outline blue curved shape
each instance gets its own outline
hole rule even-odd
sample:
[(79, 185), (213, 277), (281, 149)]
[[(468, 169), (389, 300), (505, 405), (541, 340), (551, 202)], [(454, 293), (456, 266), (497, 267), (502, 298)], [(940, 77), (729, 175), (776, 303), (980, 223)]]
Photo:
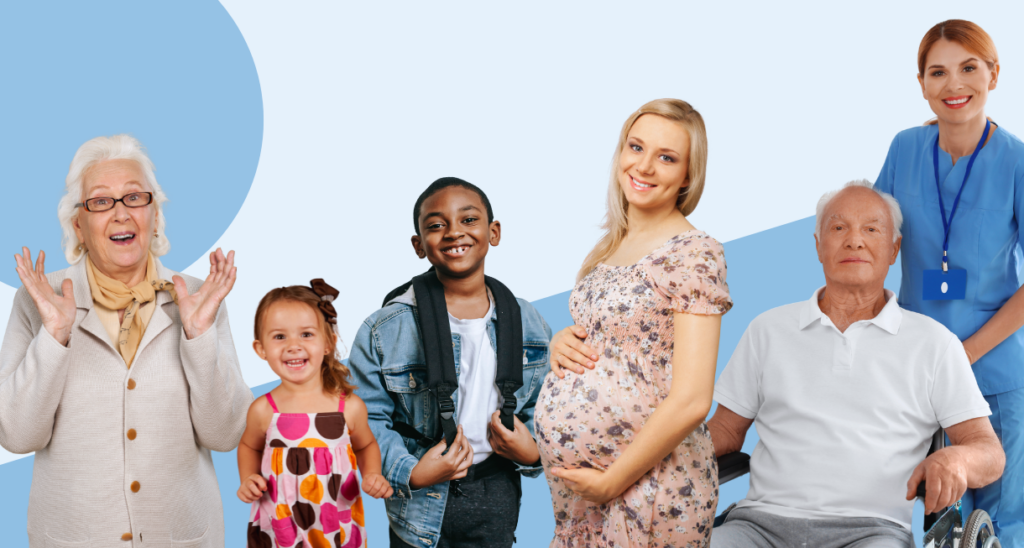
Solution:
[(55, 213), (70, 162), (79, 145), (94, 136), (131, 132), (146, 146), (157, 168), (156, 177), (171, 200), (164, 207), (172, 250), (162, 261), (170, 268), (181, 271), (201, 257), (227, 229), (246, 198), (256, 170), (262, 146), (263, 118), (262, 96), (255, 64), (243, 37), (224, 7), (212, 1), (154, 2), (100, 2), (7, 2), (0, 5), (0, 150), (3, 213), (0, 222), (0, 279), (4, 284), (20, 287), (11, 256), (23, 246), (47, 252), (47, 271), (67, 267), (60, 245), (62, 234)]

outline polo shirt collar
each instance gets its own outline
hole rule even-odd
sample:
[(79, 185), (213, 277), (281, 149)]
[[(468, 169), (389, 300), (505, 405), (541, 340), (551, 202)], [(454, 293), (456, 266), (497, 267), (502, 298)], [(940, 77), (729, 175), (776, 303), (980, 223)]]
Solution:
[[(884, 290), (887, 302), (877, 316), (867, 321), (894, 335), (898, 333), (902, 318), (902, 312), (893, 292), (888, 289)], [(805, 302), (800, 314), (799, 327), (802, 330), (816, 321), (824, 321), (828, 318), (822, 313), (818, 304), (820, 293), (826, 289), (824, 285), (815, 291), (809, 300)], [(827, 325), (832, 325), (829, 319)]]

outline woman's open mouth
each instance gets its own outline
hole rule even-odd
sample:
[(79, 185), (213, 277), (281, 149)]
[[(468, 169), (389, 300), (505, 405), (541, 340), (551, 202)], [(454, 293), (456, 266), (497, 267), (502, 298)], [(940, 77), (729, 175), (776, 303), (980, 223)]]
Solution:
[(135, 239), (136, 235), (130, 232), (121, 232), (110, 236), (109, 239), (113, 242), (118, 245), (128, 245)]
[(942, 102), (949, 108), (953, 109), (957, 109), (962, 108), (968, 104), (972, 97), (973, 96), (960, 96), (958, 97), (954, 97), (943, 99), (942, 98)]
[(630, 176), (631, 185), (635, 190), (642, 191), (648, 190), (656, 187), (658, 185), (653, 185), (646, 183), (640, 181)]

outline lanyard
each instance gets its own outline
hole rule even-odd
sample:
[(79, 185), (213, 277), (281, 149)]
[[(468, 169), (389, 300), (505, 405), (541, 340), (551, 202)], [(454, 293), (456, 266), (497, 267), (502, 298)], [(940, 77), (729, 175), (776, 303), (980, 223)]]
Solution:
[(986, 120), (985, 130), (975, 150), (972, 154), (967, 165), (965, 176), (960, 188), (955, 198), (948, 220), (946, 218), (939, 173), (938, 156), (938, 135), (933, 148), (933, 162), (940, 209), (940, 215), (942, 219), (944, 230), (944, 234), (942, 266), (943, 272), (948, 271), (948, 245), (952, 222), (962, 194), (965, 185), (968, 179), (974, 162), (982, 148), (989, 134), (991, 121)]

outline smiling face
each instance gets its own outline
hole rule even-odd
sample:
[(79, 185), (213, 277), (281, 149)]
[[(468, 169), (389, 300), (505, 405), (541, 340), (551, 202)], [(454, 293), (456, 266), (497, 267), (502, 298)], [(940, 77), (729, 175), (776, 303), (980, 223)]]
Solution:
[(928, 52), (925, 64), (925, 73), (918, 76), (924, 97), (933, 111), (941, 121), (949, 123), (963, 123), (983, 114), (989, 91), (994, 90), (996, 86), (999, 67), (995, 65), (995, 70), (991, 70), (985, 61), (956, 42), (945, 39), (940, 39), (934, 43)]
[(472, 190), (459, 186), (449, 186), (433, 194), (422, 203), (419, 216), (420, 234), (412, 237), (413, 246), (419, 258), (427, 258), (441, 276), (463, 278), (481, 270), (490, 244), (496, 246), (500, 241), (500, 223), (496, 221), (488, 223), (486, 209), (480, 196)]
[[(119, 201), (113, 209), (100, 212), (90, 212), (81, 207), (73, 224), (77, 237), (85, 246), (94, 265), (104, 274), (127, 283), (140, 271), (145, 272), (151, 241), (156, 225), (156, 206), (152, 203), (145, 207), (129, 208)], [(139, 166), (135, 161), (118, 159), (100, 162), (90, 167), (83, 175), (83, 192), (82, 201), (99, 197), (121, 198), (127, 194), (135, 192), (152, 192)]]
[(254, 349), (261, 358), (268, 362), (273, 371), (285, 382), (301, 385), (311, 382), (321, 382), (321, 368), (325, 355), (333, 350), (329, 339), (332, 335), (324, 331), (321, 313), (307, 304), (291, 300), (280, 300), (270, 305), (262, 318), (260, 338), (253, 342)]
[(869, 289), (882, 287), (889, 268), (896, 260), (901, 240), (893, 241), (894, 229), (888, 206), (878, 194), (868, 188), (852, 187), (843, 190), (830, 201), (824, 211), (820, 237), (815, 235), (818, 258), (822, 264), (828, 287), (838, 286), (850, 289), (865, 288)]
[(618, 181), (628, 203), (632, 206), (644, 209), (675, 208), (681, 191), (689, 184), (688, 176), (690, 141), (689, 135), (682, 124), (655, 114), (642, 114), (630, 129), (619, 157), (619, 170)]

